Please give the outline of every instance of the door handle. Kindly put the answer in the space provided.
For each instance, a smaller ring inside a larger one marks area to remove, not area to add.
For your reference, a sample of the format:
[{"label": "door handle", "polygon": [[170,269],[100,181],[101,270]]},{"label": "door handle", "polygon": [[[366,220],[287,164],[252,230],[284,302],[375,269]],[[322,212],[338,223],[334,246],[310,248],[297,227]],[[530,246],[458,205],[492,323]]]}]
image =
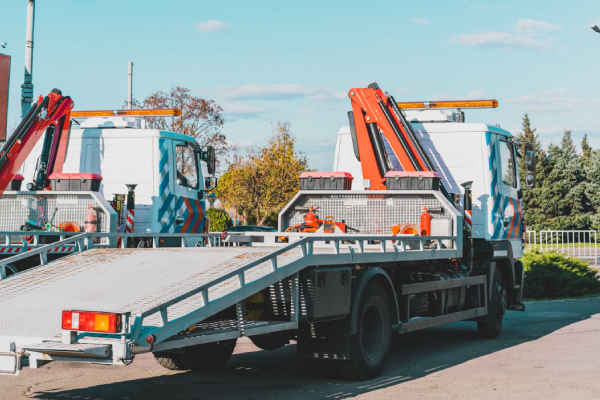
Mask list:
[{"label": "door handle", "polygon": [[175,220],[175,224],[178,225],[179,225],[183,224],[184,220],[181,218],[176,218]]},{"label": "door handle", "polygon": [[503,222],[504,226],[506,227],[510,225],[512,218],[513,217],[504,217]]}]

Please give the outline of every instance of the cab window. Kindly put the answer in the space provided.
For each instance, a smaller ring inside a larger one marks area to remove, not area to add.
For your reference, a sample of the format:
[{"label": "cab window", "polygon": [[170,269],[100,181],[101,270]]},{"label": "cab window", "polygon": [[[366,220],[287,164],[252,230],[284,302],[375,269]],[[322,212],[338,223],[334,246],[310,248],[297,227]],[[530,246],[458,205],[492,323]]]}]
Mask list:
[{"label": "cab window", "polygon": [[177,182],[179,186],[187,187],[191,189],[198,189],[198,166],[196,154],[195,154],[193,149],[189,146],[183,145],[177,145],[176,148]]},{"label": "cab window", "polygon": [[501,162],[502,180],[504,184],[509,186],[515,188],[517,187],[515,163],[513,145],[512,143],[505,141],[500,141],[500,152]]}]

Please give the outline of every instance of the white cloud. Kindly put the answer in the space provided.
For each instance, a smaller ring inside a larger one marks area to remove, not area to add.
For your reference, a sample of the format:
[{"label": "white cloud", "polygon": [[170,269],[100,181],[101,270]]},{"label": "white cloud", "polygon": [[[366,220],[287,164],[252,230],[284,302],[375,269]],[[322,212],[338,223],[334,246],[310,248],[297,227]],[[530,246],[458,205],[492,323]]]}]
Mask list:
[{"label": "white cloud", "polygon": [[504,32],[484,32],[482,33],[478,33],[457,35],[450,38],[450,41],[460,44],[461,46],[474,47],[499,47],[518,48],[538,50],[550,50],[553,46],[549,39],[543,40],[536,39],[530,36],[520,35]]},{"label": "white cloud", "polygon": [[237,102],[223,102],[222,106],[225,115],[227,119],[234,120],[251,118],[255,118],[260,116],[268,110],[260,107],[252,106]]},{"label": "white cloud", "polygon": [[230,25],[218,20],[212,20],[208,21],[198,22],[195,26],[200,33],[226,33],[229,31]]},{"label": "white cloud", "polygon": [[225,86],[217,87],[217,92],[220,98],[240,100],[275,100],[296,99],[305,98],[310,100],[327,102],[328,101],[337,101],[347,98],[345,93],[334,92],[329,89],[323,87],[311,85],[306,86],[295,84],[246,84],[235,86]]},{"label": "white cloud", "polygon": [[546,22],[529,19],[520,19],[516,21],[514,32],[484,32],[456,35],[449,38],[451,42],[457,43],[462,46],[473,47],[503,47],[509,49],[518,48],[522,49],[547,51],[554,48],[551,37],[546,36],[563,28],[562,26]]},{"label": "white cloud", "polygon": [[416,17],[411,19],[412,22],[421,25],[430,25],[431,22],[422,18]]},{"label": "white cloud", "polygon": [[517,31],[522,32],[554,32],[563,29],[563,27],[559,25],[546,22],[529,19],[519,19],[515,25]]},{"label": "white cloud", "polygon": [[175,27],[179,29],[180,28],[184,27],[184,24],[182,23],[180,23],[175,26]]},{"label": "white cloud", "polygon": [[557,87],[540,93],[532,94],[526,94],[514,99],[508,99],[506,102],[513,105],[524,112],[539,112],[541,113],[550,112],[554,113],[559,112],[584,112],[587,110],[597,110],[600,106],[600,99],[596,98],[582,97],[577,96],[573,93],[563,88]]}]

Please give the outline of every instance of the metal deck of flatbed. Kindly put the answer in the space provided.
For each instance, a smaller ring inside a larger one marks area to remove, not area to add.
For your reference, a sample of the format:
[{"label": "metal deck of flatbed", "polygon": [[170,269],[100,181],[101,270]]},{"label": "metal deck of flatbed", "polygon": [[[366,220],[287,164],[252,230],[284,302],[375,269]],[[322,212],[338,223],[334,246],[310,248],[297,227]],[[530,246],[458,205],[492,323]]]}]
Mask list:
[{"label": "metal deck of flatbed", "polygon": [[[144,311],[173,299],[193,289],[216,279],[277,249],[268,247],[232,247],[228,248],[130,249],[95,249],[71,256],[0,281],[0,336],[21,336],[47,338],[61,337],[61,310],[74,309],[119,312],[131,312]],[[231,279],[208,291],[209,301],[213,301],[239,288],[239,280]],[[201,295],[198,300],[193,297],[169,310],[171,320],[203,305]],[[260,265],[245,272],[246,282],[251,282],[272,271],[270,264]],[[286,255],[282,261],[291,261],[302,256],[302,252],[298,249]],[[148,318],[143,325],[160,325],[160,318]]]},{"label": "metal deck of flatbed", "polygon": [[[298,272],[310,266],[359,265],[411,260],[460,257],[458,237],[428,237],[376,235],[337,235],[294,237],[290,244],[256,244],[240,247],[155,248],[147,249],[91,249],[32,269],[0,281],[0,352],[12,349],[39,352],[47,348],[77,349],[79,345],[66,343],[61,324],[61,311],[76,310],[111,312],[130,315],[130,327],[126,336],[79,333],[77,343],[106,344],[121,347],[119,354],[128,354],[126,342],[138,346],[145,346],[145,337],[150,334],[156,337],[155,351],[235,337],[298,328],[299,303]],[[292,308],[289,322],[245,321],[238,307],[238,320],[200,323],[220,311],[235,305],[239,306],[247,297],[287,278],[292,278]],[[444,249],[426,248],[427,240],[453,240],[453,248]],[[179,333],[194,325],[198,327],[191,334],[183,336]],[[122,358],[114,358],[104,362],[121,363]]]}]

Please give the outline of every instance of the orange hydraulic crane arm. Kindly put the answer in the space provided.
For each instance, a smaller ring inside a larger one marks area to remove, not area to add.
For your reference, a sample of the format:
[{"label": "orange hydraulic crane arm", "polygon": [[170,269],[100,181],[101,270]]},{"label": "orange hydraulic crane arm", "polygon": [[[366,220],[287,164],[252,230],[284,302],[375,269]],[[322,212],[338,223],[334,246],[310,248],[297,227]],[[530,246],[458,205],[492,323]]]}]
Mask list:
[{"label": "orange hydraulic crane arm", "polygon": [[376,83],[371,83],[368,88],[354,88],[349,91],[353,111],[349,113],[353,138],[356,140],[358,153],[363,172],[363,178],[371,181],[370,190],[385,190],[384,177],[389,169],[388,161],[380,131],[388,142],[405,171],[434,171],[433,166],[422,148],[410,126],[405,119],[392,96],[388,95],[381,90]]},{"label": "orange hydraulic crane arm", "polygon": [[55,89],[44,98],[40,97],[36,105],[32,107],[5,145],[0,154],[0,196],[2,195],[44,132],[47,132],[48,140],[48,158],[43,163],[43,175],[38,173],[40,184],[36,187],[40,189],[47,186],[47,177],[53,172],[62,172],[63,165],[67,147],[71,110],[73,106],[73,102],[70,97],[62,95],[61,90]]}]

